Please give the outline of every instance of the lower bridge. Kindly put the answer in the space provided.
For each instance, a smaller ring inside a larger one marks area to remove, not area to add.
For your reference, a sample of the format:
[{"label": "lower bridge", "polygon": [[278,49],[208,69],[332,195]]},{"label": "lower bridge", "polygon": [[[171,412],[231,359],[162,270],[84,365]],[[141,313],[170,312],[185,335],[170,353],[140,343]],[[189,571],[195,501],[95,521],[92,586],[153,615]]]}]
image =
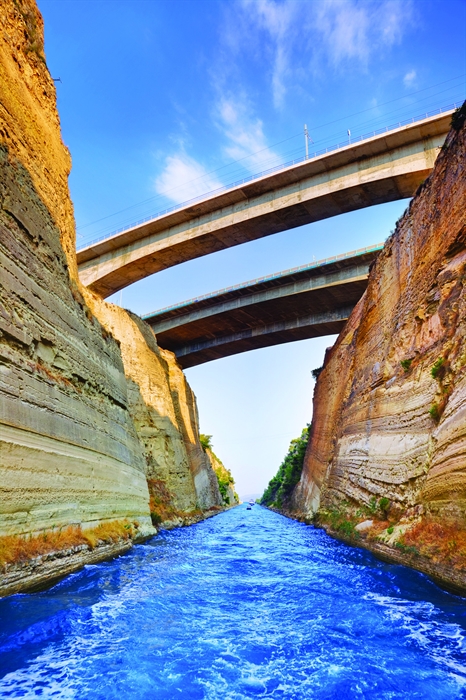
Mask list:
[{"label": "lower bridge", "polygon": [[383,246],[374,246],[306,265],[225,289],[154,312],[143,317],[153,330],[161,347],[173,351],[183,369],[227,356],[273,345],[339,333],[342,329],[352,310],[366,290],[370,266]]}]

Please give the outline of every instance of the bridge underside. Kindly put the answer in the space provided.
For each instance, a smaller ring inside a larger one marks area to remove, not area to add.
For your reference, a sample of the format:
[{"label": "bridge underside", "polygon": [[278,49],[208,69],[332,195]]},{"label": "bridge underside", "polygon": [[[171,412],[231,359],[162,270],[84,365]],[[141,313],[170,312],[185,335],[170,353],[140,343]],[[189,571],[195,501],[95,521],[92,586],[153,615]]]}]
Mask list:
[{"label": "bridge underside", "polygon": [[209,340],[196,342],[179,347],[169,347],[171,341],[164,338],[163,334],[156,336],[161,347],[173,350],[180,365],[184,369],[228,356],[274,345],[340,333],[353,308],[351,306],[333,311],[305,315],[303,316],[295,315],[291,318],[269,324],[258,323],[255,327],[250,321],[248,328],[238,332],[216,337]]},{"label": "bridge underside", "polygon": [[324,264],[289,272],[264,281],[254,283],[144,317],[154,330],[160,346],[174,352],[183,369],[227,356],[273,345],[339,333],[342,329],[352,310],[366,289],[370,264],[379,252],[380,246],[369,251]]},{"label": "bridge underside", "polygon": [[408,126],[285,169],[272,175],[263,177],[158,218],[88,247],[77,253],[81,281],[97,293],[105,297],[144,277],[185,261],[282,231],[357,209],[412,196],[418,186],[430,173],[449,126],[450,113]]}]

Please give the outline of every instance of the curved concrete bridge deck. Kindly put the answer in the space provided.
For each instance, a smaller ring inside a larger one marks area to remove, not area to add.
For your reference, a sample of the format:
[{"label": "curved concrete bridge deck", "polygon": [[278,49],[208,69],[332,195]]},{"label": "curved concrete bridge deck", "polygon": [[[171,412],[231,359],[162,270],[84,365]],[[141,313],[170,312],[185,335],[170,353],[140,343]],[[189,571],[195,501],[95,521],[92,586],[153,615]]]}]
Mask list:
[{"label": "curved concrete bridge deck", "polygon": [[382,244],[297,268],[230,288],[146,315],[143,319],[150,324],[156,335],[159,346],[173,351],[183,369],[216,359],[262,347],[315,337],[339,333],[354,307],[366,289],[370,265],[382,248]]},{"label": "curved concrete bridge deck", "polygon": [[77,253],[81,281],[99,294],[105,297],[151,274],[182,262],[249,241],[356,209],[412,196],[418,186],[429,174],[448,131],[452,109],[441,114],[418,121],[286,168],[214,195],[84,248]]}]

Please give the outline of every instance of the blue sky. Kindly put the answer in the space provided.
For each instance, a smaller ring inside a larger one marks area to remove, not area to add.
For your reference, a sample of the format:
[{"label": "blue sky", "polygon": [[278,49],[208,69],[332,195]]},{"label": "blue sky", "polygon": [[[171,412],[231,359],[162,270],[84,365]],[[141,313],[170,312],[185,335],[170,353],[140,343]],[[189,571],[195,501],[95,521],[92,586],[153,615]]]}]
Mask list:
[{"label": "blue sky", "polygon": [[[75,210],[78,246],[173,205],[304,154],[303,124],[307,123],[315,149],[345,141],[349,128],[352,138],[465,98],[466,4],[461,0],[287,0],[283,2],[271,0],[38,0],[45,23],[45,52],[53,78],[60,78],[57,89],[63,137],[74,159],[69,183]],[[325,338],[251,352],[187,370],[187,376],[198,398],[202,431],[213,435],[214,449],[236,477],[240,493],[260,492],[277,469],[291,441],[311,419],[313,382],[310,371],[322,364],[324,350],[335,338]],[[408,203],[403,201],[355,212],[273,236],[177,266],[135,284],[111,299],[140,314],[256,277],[383,241]]]}]

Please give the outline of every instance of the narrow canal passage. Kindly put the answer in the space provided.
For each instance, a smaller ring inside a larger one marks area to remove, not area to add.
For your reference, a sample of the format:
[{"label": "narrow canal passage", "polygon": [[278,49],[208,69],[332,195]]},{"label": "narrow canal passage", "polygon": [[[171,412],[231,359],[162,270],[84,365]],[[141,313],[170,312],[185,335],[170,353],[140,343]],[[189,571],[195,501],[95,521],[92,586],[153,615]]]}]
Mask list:
[{"label": "narrow canal passage", "polygon": [[332,540],[323,532],[289,520],[255,505],[250,511],[243,505],[193,527],[163,533],[118,559],[91,567],[71,576],[46,592],[0,600],[0,698],[60,698],[86,700],[136,700],[281,698],[286,700],[405,699],[454,699],[466,697],[466,601],[441,591],[423,575],[378,561],[368,553]]}]

